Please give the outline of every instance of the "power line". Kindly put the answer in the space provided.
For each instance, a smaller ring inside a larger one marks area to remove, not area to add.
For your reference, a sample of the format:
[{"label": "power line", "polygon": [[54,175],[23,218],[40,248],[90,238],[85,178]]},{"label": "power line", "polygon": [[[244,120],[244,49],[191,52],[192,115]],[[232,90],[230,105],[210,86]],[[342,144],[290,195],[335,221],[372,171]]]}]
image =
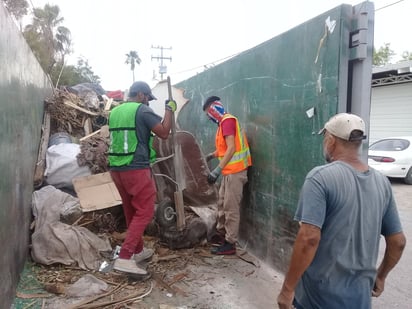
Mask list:
[{"label": "power line", "polygon": [[173,74],[180,74],[196,70],[197,69],[204,68],[210,66],[214,66],[216,62],[220,62],[231,58],[236,56],[240,54],[241,52],[237,53],[227,56],[218,60],[216,60],[212,62],[189,69],[184,70],[182,71],[176,72]]},{"label": "power line", "polygon": [[377,9],[375,9],[375,12],[389,7],[404,1],[406,0],[400,0],[396,2],[394,2],[392,3]]},{"label": "power line", "polygon": [[[175,74],[180,74],[196,70],[197,69],[204,68],[210,65],[214,65],[216,62],[220,62],[233,57],[236,56],[242,52],[240,52],[223,58],[206,64],[202,65],[189,69],[188,69],[181,71],[173,73]],[[400,3],[406,0],[400,0],[384,6],[377,9],[375,9],[375,12],[389,7]]]}]

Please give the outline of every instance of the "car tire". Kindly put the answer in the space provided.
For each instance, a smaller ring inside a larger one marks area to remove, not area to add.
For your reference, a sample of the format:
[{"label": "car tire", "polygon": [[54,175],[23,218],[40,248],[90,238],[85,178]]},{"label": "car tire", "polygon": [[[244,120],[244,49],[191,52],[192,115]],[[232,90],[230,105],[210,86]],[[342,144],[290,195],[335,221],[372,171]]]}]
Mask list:
[{"label": "car tire", "polygon": [[412,167],[411,167],[408,172],[404,179],[404,182],[409,185],[412,185]]},{"label": "car tire", "polygon": [[176,213],[175,209],[174,204],[171,200],[167,199],[161,201],[157,206],[155,214],[155,218],[160,227],[164,228],[168,228],[176,224]]}]

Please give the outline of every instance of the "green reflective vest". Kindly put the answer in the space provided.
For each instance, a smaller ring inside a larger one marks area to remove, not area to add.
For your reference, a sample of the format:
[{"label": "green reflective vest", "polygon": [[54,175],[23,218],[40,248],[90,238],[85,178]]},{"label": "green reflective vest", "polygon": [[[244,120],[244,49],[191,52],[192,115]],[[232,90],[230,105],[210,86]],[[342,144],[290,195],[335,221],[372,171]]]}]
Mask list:
[{"label": "green reflective vest", "polygon": [[[110,112],[109,121],[110,142],[109,153],[109,165],[112,167],[116,167],[128,165],[132,162],[139,142],[136,133],[136,114],[141,104],[142,103],[131,102],[127,102],[116,107]],[[150,156],[150,162],[154,162],[156,158],[156,154],[152,146],[153,142],[153,136],[151,136],[149,142]]]}]

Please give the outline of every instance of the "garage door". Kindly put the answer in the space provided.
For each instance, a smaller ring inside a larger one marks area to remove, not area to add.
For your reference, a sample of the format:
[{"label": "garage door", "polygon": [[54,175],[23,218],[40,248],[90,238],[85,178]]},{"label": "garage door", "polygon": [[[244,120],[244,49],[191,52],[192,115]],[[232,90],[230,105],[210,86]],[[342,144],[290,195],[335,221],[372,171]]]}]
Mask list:
[{"label": "garage door", "polygon": [[371,143],[381,138],[392,136],[412,135],[412,83],[402,83],[404,84],[399,84],[376,87],[372,88],[371,103],[370,126],[370,136],[369,141]]}]

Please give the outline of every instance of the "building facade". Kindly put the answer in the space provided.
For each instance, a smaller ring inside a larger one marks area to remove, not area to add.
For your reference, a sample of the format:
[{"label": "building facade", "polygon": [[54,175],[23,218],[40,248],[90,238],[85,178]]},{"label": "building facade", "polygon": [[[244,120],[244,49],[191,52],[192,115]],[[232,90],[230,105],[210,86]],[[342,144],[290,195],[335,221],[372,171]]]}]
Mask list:
[{"label": "building facade", "polygon": [[370,122],[370,135],[369,142],[372,143],[377,140],[386,137],[412,135],[412,61],[406,61],[395,64],[388,65],[383,67],[373,68],[372,81],[371,105]]}]

